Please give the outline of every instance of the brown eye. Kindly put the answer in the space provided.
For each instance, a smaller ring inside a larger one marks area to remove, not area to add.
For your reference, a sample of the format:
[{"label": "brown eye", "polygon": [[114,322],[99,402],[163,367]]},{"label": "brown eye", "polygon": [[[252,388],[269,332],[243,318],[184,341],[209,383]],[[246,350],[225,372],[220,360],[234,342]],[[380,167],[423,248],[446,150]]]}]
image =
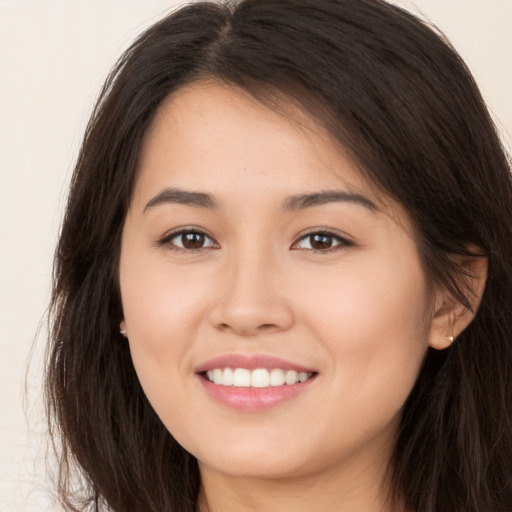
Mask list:
[{"label": "brown eye", "polygon": [[323,234],[315,234],[309,236],[310,240],[310,245],[312,249],[317,250],[323,250],[331,248],[333,246],[334,240],[332,236]]},{"label": "brown eye", "polygon": [[293,249],[300,249],[318,251],[325,251],[338,247],[346,247],[352,245],[352,243],[338,235],[326,232],[319,232],[315,233],[311,233],[303,237],[294,245]]},{"label": "brown eye", "polygon": [[180,231],[169,236],[162,240],[162,245],[169,244],[175,248],[186,250],[198,250],[208,248],[214,248],[219,247],[211,238],[201,231],[191,230],[186,231]]},{"label": "brown eye", "polygon": [[184,248],[189,249],[198,249],[203,247],[206,238],[204,234],[195,232],[187,233],[181,235],[182,244]]}]

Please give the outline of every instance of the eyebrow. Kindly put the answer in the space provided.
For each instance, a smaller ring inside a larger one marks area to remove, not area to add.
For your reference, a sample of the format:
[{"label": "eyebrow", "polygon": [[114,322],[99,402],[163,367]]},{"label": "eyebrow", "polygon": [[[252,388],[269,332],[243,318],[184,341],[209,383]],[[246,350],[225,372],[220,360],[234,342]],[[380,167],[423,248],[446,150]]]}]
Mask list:
[{"label": "eyebrow", "polygon": [[329,191],[292,196],[285,201],[284,206],[284,211],[294,211],[301,210],[329,203],[346,202],[362,206],[374,212],[379,210],[375,203],[361,194],[355,192],[342,190],[335,190],[333,191]]},{"label": "eyebrow", "polygon": [[174,203],[209,209],[215,209],[219,207],[211,195],[205,193],[188,191],[177,188],[166,188],[160,192],[149,201],[144,208],[144,212],[149,209],[162,204],[170,203]]},{"label": "eyebrow", "polygon": [[[340,202],[346,202],[362,206],[374,212],[379,210],[375,203],[361,194],[355,192],[342,190],[334,190],[307,194],[295,195],[286,199],[283,205],[283,211],[298,211],[325,204]],[[153,197],[146,205],[143,212],[158,205],[171,203],[180,204],[196,207],[210,209],[218,209],[218,204],[210,194],[199,192],[188,191],[177,188],[166,188]]]}]

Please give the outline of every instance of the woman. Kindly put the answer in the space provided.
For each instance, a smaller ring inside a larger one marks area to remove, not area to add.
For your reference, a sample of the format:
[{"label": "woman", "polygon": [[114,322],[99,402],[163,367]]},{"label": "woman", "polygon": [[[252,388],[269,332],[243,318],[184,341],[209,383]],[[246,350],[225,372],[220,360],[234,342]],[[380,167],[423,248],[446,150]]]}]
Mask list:
[{"label": "woman", "polygon": [[[143,34],[123,56],[106,83],[87,131],[73,179],[57,254],[52,308],[54,324],[46,386],[51,426],[61,442],[61,497],[70,510],[159,511],[328,510],[401,511],[506,511],[512,506],[511,421],[512,186],[507,160],[475,84],[460,58],[439,35],[409,14],[380,0],[244,0],[225,4],[199,2],[176,11]],[[75,468],[85,484],[77,496],[70,491]]]}]

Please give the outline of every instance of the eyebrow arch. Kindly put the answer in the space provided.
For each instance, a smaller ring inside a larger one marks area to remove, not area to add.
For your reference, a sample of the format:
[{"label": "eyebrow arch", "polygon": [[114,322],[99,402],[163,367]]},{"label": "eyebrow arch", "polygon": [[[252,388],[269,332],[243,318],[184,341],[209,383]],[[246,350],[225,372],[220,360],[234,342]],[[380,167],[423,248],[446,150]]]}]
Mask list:
[{"label": "eyebrow arch", "polygon": [[329,191],[292,196],[285,201],[284,206],[284,211],[295,211],[334,202],[346,202],[360,205],[374,212],[380,211],[376,204],[366,197],[358,193],[349,191],[339,190],[335,190],[333,191]]},{"label": "eyebrow arch", "polygon": [[174,203],[210,209],[215,209],[219,207],[211,195],[205,193],[188,191],[177,188],[166,188],[161,191],[150,200],[146,205],[143,212],[158,205],[169,203]]},{"label": "eyebrow arch", "polygon": [[[297,195],[289,197],[284,203],[283,207],[284,211],[296,211],[335,202],[346,202],[360,205],[374,212],[379,210],[375,203],[366,197],[358,193],[354,192],[341,190],[337,191],[329,191]],[[146,205],[143,211],[145,212],[149,209],[162,204],[173,203],[180,204],[209,209],[217,209],[218,205],[214,198],[208,193],[187,191],[179,188],[165,188],[152,198]]]}]

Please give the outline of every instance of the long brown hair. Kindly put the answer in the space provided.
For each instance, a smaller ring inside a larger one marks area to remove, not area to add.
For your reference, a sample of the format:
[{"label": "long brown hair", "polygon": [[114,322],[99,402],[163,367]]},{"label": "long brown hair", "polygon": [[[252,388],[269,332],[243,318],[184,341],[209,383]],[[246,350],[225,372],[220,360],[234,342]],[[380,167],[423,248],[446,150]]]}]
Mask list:
[{"label": "long brown hair", "polygon": [[[69,198],[55,259],[51,314],[52,328],[46,379],[46,395],[51,432],[60,456],[59,493],[68,510],[113,510],[117,512],[194,512],[200,483],[196,459],[179,446],[153,411],[136,377],[127,344],[120,338],[119,325],[122,315],[117,272],[121,233],[134,182],[141,141],[159,106],[172,91],[207,76],[247,90],[277,110],[281,94],[326,126],[360,164],[361,171],[384,193],[403,204],[413,221],[426,275],[434,285],[446,287],[462,304],[469,305],[460,260],[476,252],[489,258],[488,282],[476,317],[451,348],[441,352],[430,350],[416,384],[405,405],[400,431],[390,469],[394,496],[416,512],[504,512],[512,509],[512,188],[509,163],[478,90],[463,61],[443,37],[410,14],[381,0],[243,0],[231,2],[199,2],[183,7],[148,29],[123,55],[108,78],[89,123],[71,183]],[[82,485],[73,489],[77,476]]]}]

